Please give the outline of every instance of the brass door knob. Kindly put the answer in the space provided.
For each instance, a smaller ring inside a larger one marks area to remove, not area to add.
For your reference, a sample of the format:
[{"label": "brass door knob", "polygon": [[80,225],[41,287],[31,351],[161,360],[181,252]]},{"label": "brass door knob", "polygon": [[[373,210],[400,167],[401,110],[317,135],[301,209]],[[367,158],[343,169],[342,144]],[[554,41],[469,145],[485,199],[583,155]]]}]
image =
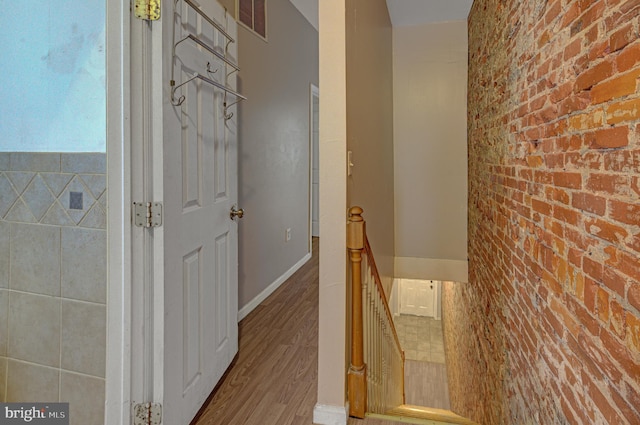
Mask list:
[{"label": "brass door knob", "polygon": [[230,213],[230,217],[233,221],[236,217],[239,218],[243,218],[244,214],[244,210],[242,208],[238,209],[237,210],[235,205],[231,208]]}]

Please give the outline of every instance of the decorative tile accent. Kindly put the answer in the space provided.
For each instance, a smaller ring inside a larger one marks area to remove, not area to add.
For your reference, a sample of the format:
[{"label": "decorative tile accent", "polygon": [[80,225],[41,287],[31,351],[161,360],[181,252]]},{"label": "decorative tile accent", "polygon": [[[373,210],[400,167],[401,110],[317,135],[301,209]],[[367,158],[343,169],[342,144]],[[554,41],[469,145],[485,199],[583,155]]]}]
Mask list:
[{"label": "decorative tile accent", "polygon": [[60,370],[8,359],[7,382],[7,387],[6,402],[41,402],[45,400],[59,400],[59,388]]},{"label": "decorative tile accent", "polygon": [[107,224],[106,223],[106,213],[102,206],[97,202],[92,209],[87,213],[84,219],[80,222],[80,226],[82,227],[98,229],[106,229]]},{"label": "decorative tile accent", "polygon": [[11,292],[9,303],[9,322],[8,357],[53,367],[60,367],[60,299],[52,297],[14,292]]},{"label": "decorative tile accent", "polygon": [[67,213],[65,208],[63,208],[57,200],[56,200],[49,210],[46,214],[41,221],[41,223],[46,224],[62,226],[75,226],[75,223]]},{"label": "decorative tile accent", "polygon": [[61,377],[60,399],[70,402],[70,425],[104,425],[104,419],[105,381],[102,379],[85,376],[63,371]]},{"label": "decorative tile accent", "polygon": [[68,300],[62,300],[61,359],[61,368],[67,370],[104,378],[105,374],[106,340],[106,305],[94,304]]},{"label": "decorative tile accent", "polygon": [[[4,153],[0,158],[8,167],[0,170],[0,217],[8,221],[22,223],[39,223],[62,226],[74,226],[94,228],[106,228],[106,155],[101,153],[55,154],[21,153]],[[79,207],[76,203],[70,205],[71,191],[82,194],[83,205]],[[100,204],[101,209],[93,209],[96,203]],[[58,170],[64,167],[64,173]]]},{"label": "decorative tile accent", "polygon": [[[66,210],[68,214],[76,224],[80,223],[86,214],[92,207],[96,201],[89,191],[84,185],[78,176],[76,176],[62,193],[60,197],[62,201],[61,203],[63,206],[67,206]],[[71,198],[71,192],[83,193],[83,209],[73,209],[69,208],[69,201]]]},{"label": "decorative tile accent", "polygon": [[22,198],[37,221],[41,219],[55,200],[55,197],[52,195],[44,181],[40,175],[36,175],[31,182],[22,195]]},{"label": "decorative tile accent", "polygon": [[107,205],[107,191],[105,191],[100,197],[98,200],[98,201],[105,211],[106,211]]},{"label": "decorative tile accent", "polygon": [[52,192],[54,196],[58,197],[69,183],[73,177],[73,174],[51,173],[42,173],[40,174]]},{"label": "decorative tile accent", "polygon": [[7,221],[19,223],[36,223],[37,221],[31,212],[28,207],[21,198],[18,198],[9,211],[5,216],[5,220]]},{"label": "decorative tile accent", "polygon": [[32,180],[36,173],[28,172],[6,172],[7,176],[13,185],[18,194],[22,194],[22,193],[26,188]]},{"label": "decorative tile accent", "polygon": [[105,192],[106,188],[106,175],[102,174],[93,174],[91,175],[83,174],[79,176],[81,179],[89,189],[93,195],[96,199],[101,197],[101,195]]},{"label": "decorative tile accent", "polygon": [[14,189],[8,177],[4,173],[0,173],[0,218],[4,217],[8,212],[18,197],[18,195]]},{"label": "decorative tile accent", "polygon": [[83,192],[73,192],[72,190],[69,194],[70,199],[69,200],[69,208],[75,210],[82,210],[83,208]]}]

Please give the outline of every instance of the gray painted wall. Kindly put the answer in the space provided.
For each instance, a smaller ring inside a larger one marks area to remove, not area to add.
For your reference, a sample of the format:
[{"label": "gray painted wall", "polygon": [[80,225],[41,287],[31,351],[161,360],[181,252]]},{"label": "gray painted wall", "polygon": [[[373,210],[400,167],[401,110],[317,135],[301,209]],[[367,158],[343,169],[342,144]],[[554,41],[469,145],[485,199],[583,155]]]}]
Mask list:
[{"label": "gray painted wall", "polygon": [[467,21],[457,21],[396,28],[393,29],[394,76],[395,231],[396,277],[466,281],[467,239],[467,152],[466,117],[467,57]]},{"label": "gray painted wall", "polygon": [[[239,64],[241,68],[237,88],[249,99],[239,104],[239,206],[245,209],[246,214],[239,224],[239,310],[243,308],[308,254],[309,250],[309,127],[310,83],[318,84],[318,33],[288,0],[269,0],[267,4],[267,42],[239,24]],[[291,228],[291,241],[285,242],[285,230]]]},{"label": "gray painted wall", "polygon": [[389,290],[394,274],[394,163],[393,140],[393,78],[392,29],[385,0],[347,0],[346,4],[347,94],[347,147],[353,154],[353,164],[352,174],[348,179],[348,206],[362,206],[367,224],[367,233],[385,289]]}]

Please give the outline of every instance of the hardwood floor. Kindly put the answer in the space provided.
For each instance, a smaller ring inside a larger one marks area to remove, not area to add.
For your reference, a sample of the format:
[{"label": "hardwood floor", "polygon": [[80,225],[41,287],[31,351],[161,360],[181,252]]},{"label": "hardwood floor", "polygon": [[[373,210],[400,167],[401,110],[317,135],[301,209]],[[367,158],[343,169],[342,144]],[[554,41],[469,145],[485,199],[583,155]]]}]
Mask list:
[{"label": "hardwood floor", "polygon": [[317,398],[318,309],[318,291],[319,239],[313,238],[313,257],[278,289],[243,320],[239,323],[239,353],[207,404],[191,425],[312,425],[312,414]]},{"label": "hardwood floor", "polygon": [[[317,399],[318,308],[318,291],[319,241],[316,237],[313,242],[313,257],[275,292],[239,324],[239,353],[233,363],[192,425],[312,425],[313,410]],[[395,425],[399,422],[373,418],[361,420],[349,418],[348,425]]]},{"label": "hardwood floor", "polygon": [[405,389],[406,403],[411,405],[424,406],[440,409],[449,410],[450,406],[446,368],[446,364],[409,360],[405,360]]}]

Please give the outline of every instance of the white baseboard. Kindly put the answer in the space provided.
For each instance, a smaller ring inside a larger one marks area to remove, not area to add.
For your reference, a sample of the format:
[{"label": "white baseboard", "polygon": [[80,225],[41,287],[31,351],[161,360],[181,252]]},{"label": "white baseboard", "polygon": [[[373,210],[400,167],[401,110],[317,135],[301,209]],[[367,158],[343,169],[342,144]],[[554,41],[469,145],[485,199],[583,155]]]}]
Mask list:
[{"label": "white baseboard", "polygon": [[334,406],[330,405],[316,404],[313,413],[313,424],[320,425],[346,425],[348,416],[348,407],[344,406]]},{"label": "white baseboard", "polygon": [[308,253],[299,261],[253,299],[239,310],[238,315],[238,323],[243,319],[261,303],[268,297],[290,277],[308,261],[312,258],[312,254]]}]

